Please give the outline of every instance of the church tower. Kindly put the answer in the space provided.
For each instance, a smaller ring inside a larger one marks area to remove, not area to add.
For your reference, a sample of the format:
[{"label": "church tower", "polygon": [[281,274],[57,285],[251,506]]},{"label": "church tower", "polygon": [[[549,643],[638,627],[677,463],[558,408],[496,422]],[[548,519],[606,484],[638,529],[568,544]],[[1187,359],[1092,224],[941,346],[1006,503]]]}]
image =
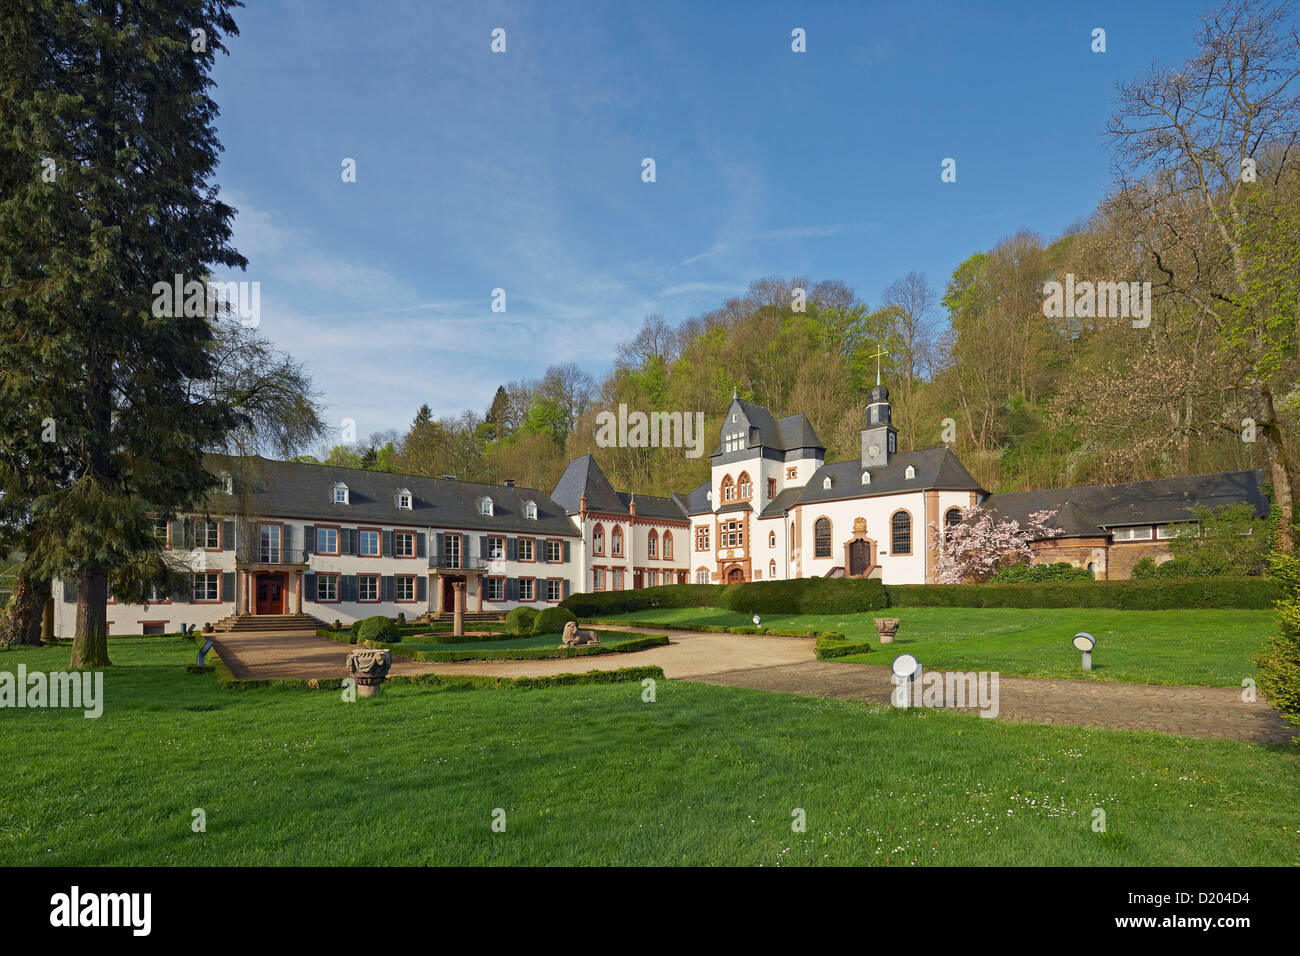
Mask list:
[{"label": "church tower", "polygon": [[882,467],[888,464],[889,456],[897,453],[896,431],[891,424],[891,410],[888,389],[881,384],[878,376],[877,385],[870,391],[870,401],[867,412],[867,426],[861,433],[861,461],[863,468]]}]

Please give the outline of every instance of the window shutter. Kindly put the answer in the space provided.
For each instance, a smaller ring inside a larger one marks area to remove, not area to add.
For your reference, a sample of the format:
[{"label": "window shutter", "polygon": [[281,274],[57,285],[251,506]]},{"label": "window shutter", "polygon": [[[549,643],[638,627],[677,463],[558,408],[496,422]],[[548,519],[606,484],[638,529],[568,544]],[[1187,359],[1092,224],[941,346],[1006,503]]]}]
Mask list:
[{"label": "window shutter", "polygon": [[317,598],[317,591],[316,574],[308,572],[303,577],[304,601],[316,602]]},{"label": "window shutter", "polygon": [[293,552],[293,526],[288,524],[282,525],[281,537],[282,559],[285,563],[296,563],[292,556]]},{"label": "window shutter", "polygon": [[445,534],[441,532],[435,533],[436,552],[433,556],[435,560],[435,565],[440,565],[445,553]]},{"label": "window shutter", "polygon": [[395,601],[395,577],[390,575],[381,576],[380,586],[381,586],[380,600],[384,602],[391,602]]},{"label": "window shutter", "polygon": [[[508,601],[517,601],[519,594],[519,582],[517,578],[505,578],[505,599]],[[515,539],[509,539],[512,541]]]},{"label": "window shutter", "polygon": [[358,583],[356,575],[340,575],[339,595],[340,600],[352,602],[356,601],[358,597]]},{"label": "window shutter", "polygon": [[479,557],[486,561],[489,557],[488,540],[488,536],[484,535],[479,537],[479,546],[480,550]]},{"label": "window shutter", "polygon": [[221,525],[222,547],[222,551],[232,551],[235,547],[235,522],[232,520],[223,520]]},{"label": "window shutter", "polygon": [[77,600],[77,581],[65,578],[63,581],[63,599],[64,603],[75,603]]},{"label": "window shutter", "polygon": [[193,529],[191,520],[187,517],[181,519],[181,529],[183,547],[189,550],[193,545]]},{"label": "window shutter", "polygon": [[508,537],[506,540],[506,558],[510,561],[518,561],[518,539],[514,537]]},{"label": "window shutter", "polygon": [[[567,598],[571,595],[571,582],[567,578],[563,580],[562,587],[562,597]],[[567,542],[566,544],[566,551],[567,549]]]},{"label": "window shutter", "polygon": [[180,532],[177,522],[171,521],[167,521],[167,538],[166,545],[169,547],[176,547],[179,540]]},{"label": "window shutter", "polygon": [[427,540],[427,536],[425,532],[416,532],[416,556],[422,558],[426,557]]},{"label": "window shutter", "polygon": [[350,555],[357,555],[359,548],[359,529],[340,529],[341,544],[340,553]]},{"label": "window shutter", "polygon": [[571,560],[570,555],[570,542],[566,540],[563,544],[563,560],[566,564]]},{"label": "window shutter", "polygon": [[[315,552],[316,544],[316,530],[314,526],[306,525],[304,535],[304,549],[305,553],[310,554]],[[313,590],[312,595],[314,601],[315,593]]]},{"label": "window shutter", "polygon": [[183,583],[178,590],[173,591],[171,597],[172,603],[187,603],[191,600],[193,588],[193,575],[191,575],[189,581],[189,591],[187,592]]},{"label": "window shutter", "polygon": [[221,600],[226,603],[234,602],[235,598],[235,574],[232,572],[223,572],[221,578]]},{"label": "window shutter", "polygon": [[422,575],[417,578],[417,585],[416,596],[418,601],[423,602],[427,602],[427,591],[428,579]]},{"label": "window shutter", "polygon": [[394,553],[393,531],[381,531],[381,540],[380,547],[382,556],[392,556]]}]

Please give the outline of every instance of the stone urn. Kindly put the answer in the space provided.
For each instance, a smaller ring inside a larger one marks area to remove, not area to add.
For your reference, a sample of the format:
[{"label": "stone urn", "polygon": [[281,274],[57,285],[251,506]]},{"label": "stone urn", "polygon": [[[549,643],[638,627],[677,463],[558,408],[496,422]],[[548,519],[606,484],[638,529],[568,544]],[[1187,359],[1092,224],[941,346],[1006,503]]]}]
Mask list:
[{"label": "stone urn", "polygon": [[881,644],[887,644],[892,642],[900,624],[900,620],[896,618],[875,618],[874,623]]},{"label": "stone urn", "polygon": [[347,662],[348,674],[354,680],[360,697],[370,697],[378,695],[392,665],[392,655],[388,649],[356,649],[348,655]]}]

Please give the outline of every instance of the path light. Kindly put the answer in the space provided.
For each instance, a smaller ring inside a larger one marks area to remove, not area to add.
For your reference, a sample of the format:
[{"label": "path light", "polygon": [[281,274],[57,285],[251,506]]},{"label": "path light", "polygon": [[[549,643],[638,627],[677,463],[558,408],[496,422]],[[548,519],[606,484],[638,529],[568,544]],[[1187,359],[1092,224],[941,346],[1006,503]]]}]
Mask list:
[{"label": "path light", "polygon": [[1085,672],[1090,672],[1092,668],[1092,651],[1095,645],[1096,640],[1094,636],[1086,632],[1078,632],[1072,640],[1073,647],[1082,652],[1082,670]]},{"label": "path light", "polygon": [[198,667],[205,667],[205,655],[213,648],[214,644],[212,638],[207,638],[197,653],[197,658],[196,663]]},{"label": "path light", "polygon": [[896,687],[892,694],[892,702],[896,707],[907,708],[911,701],[913,685],[920,680],[923,669],[917,658],[910,654],[904,654],[895,658],[891,664],[892,680]]},{"label": "path light", "polygon": [[759,626],[761,623],[761,618],[757,613],[751,618],[755,626]]}]

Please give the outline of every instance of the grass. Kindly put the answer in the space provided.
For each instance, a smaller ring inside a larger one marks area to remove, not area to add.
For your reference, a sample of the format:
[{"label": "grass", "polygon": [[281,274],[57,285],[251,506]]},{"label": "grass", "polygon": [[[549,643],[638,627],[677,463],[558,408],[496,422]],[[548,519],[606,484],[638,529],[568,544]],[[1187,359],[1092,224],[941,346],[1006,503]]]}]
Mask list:
[{"label": "grass", "polygon": [[[891,864],[1243,865],[1294,864],[1300,857],[1300,761],[1294,748],[1140,733],[1005,723],[938,711],[893,711],[863,702],[812,698],[660,680],[655,703],[643,702],[640,684],[500,691],[391,686],[380,698],[345,704],[338,693],[265,689],[232,693],[209,676],[184,673],[195,647],[185,640],[148,638],[110,643],[115,664],[105,675],[105,713],[96,721],[70,711],[0,710],[0,862],[7,865],[730,864]],[[64,668],[66,647],[0,652],[0,670]],[[806,812],[807,832],[791,832],[794,809]],[[495,808],[505,812],[506,831],[495,834],[490,825]],[[206,833],[190,829],[196,807],[206,813]],[[1092,831],[1095,808],[1106,811],[1106,832]]]},{"label": "grass", "polygon": [[[1160,684],[1235,686],[1258,672],[1251,659],[1264,649],[1275,623],[1270,610],[1178,610],[891,608],[886,613],[806,615],[764,615],[763,626],[841,631],[849,640],[869,640],[875,652],[839,659],[847,662],[887,666],[898,653],[914,653],[925,667],[998,672],[1009,674]],[[617,617],[671,626],[674,622],[753,626],[750,616],[717,608],[676,608],[638,611]],[[1097,638],[1091,675],[1081,674],[1081,655],[1069,645],[1072,635],[1085,630]],[[879,645],[873,621],[876,616],[900,618],[900,631],[891,645]]]},{"label": "grass", "polygon": [[500,640],[480,641],[465,641],[430,643],[424,644],[420,643],[418,637],[404,640],[403,645],[416,650],[468,650],[472,649],[487,650],[551,648],[558,648],[562,643],[562,635],[556,633],[523,637],[503,635]]}]

